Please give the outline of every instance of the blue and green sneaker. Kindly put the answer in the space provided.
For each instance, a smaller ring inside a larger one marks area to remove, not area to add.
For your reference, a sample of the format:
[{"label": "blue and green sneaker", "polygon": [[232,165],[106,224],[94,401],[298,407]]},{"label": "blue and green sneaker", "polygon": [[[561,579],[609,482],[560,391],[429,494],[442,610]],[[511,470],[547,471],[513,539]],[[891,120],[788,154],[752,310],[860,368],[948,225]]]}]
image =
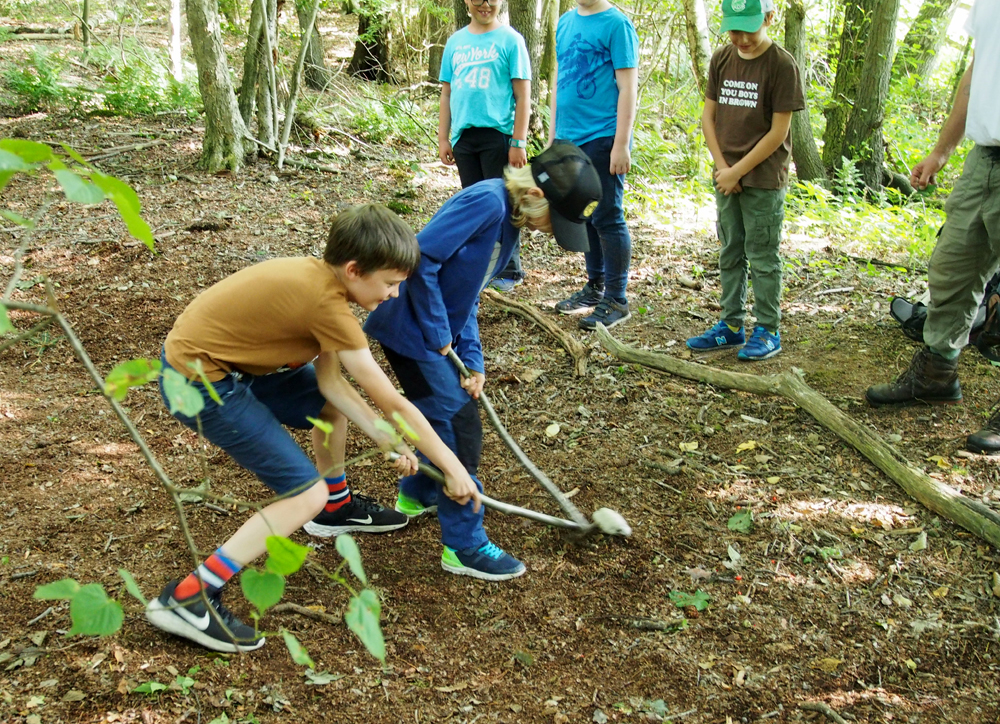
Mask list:
[{"label": "blue and green sneaker", "polygon": [[437,512],[437,505],[424,505],[417,500],[407,496],[399,492],[395,506],[395,510],[406,515],[411,518],[421,516],[425,514],[432,514]]},{"label": "blue and green sneaker", "polygon": [[444,546],[442,556],[442,569],[458,575],[466,575],[483,580],[496,581],[508,580],[523,575],[526,570],[525,565],[491,542],[488,542],[482,546],[459,550]]}]

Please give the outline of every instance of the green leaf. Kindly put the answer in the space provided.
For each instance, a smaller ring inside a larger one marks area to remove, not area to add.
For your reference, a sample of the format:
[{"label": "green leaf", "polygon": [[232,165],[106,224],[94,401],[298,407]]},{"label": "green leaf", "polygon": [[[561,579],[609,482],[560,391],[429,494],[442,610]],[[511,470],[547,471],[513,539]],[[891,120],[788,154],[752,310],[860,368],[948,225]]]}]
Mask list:
[{"label": "green leaf", "polygon": [[90,168],[89,164],[81,155],[68,145],[64,143],[59,143],[63,149],[72,159],[76,161],[83,166]]},{"label": "green leaf", "polygon": [[17,224],[29,228],[34,228],[34,221],[25,218],[14,212],[7,210],[0,210],[0,215]]},{"label": "green leaf", "polygon": [[188,417],[196,417],[204,408],[204,399],[199,391],[182,375],[172,368],[168,368],[163,371],[163,391],[170,404],[170,414],[178,412]]},{"label": "green leaf", "polygon": [[372,656],[378,659],[384,663],[386,655],[385,644],[380,626],[380,603],[376,594],[370,589],[365,589],[358,595],[351,598],[344,619],[351,631],[355,633]]},{"label": "green leaf", "polygon": [[102,586],[96,582],[82,586],[77,594],[71,599],[70,610],[72,626],[67,635],[81,634],[88,635],[108,636],[118,631],[121,627],[123,620],[122,606],[116,601],[108,598]]},{"label": "green leaf", "polygon": [[145,606],[147,602],[136,582],[129,571],[121,568],[117,570],[119,575],[123,580],[129,593]]},{"label": "green leaf", "polygon": [[286,576],[298,571],[304,562],[310,550],[308,547],[300,545],[285,537],[277,536],[267,536],[266,545],[269,555],[264,566],[271,572]]},{"label": "green leaf", "polygon": [[417,442],[421,439],[419,436],[406,421],[399,412],[393,412],[392,416],[397,425],[404,435],[412,441]]},{"label": "green leaf", "polygon": [[342,534],[337,536],[335,544],[338,552],[347,561],[352,572],[363,584],[367,585],[368,581],[362,563],[360,551],[354,539],[350,535]]},{"label": "green leaf", "polygon": [[0,303],[0,335],[4,335],[15,331],[14,327],[10,321],[7,308],[4,304]]},{"label": "green leaf", "polygon": [[391,437],[392,441],[399,441],[399,436],[398,431],[388,422],[381,418],[376,418],[373,423],[374,427],[380,431]]},{"label": "green leaf", "polygon": [[148,695],[152,695],[160,691],[166,690],[168,687],[161,683],[154,681],[148,681],[150,682],[145,682],[135,687],[132,691],[135,693],[139,693]]},{"label": "green leaf", "polygon": [[215,389],[213,384],[208,378],[204,370],[202,361],[197,359],[192,362],[189,362],[187,366],[197,373],[199,380],[208,392],[212,400],[221,406],[225,404]]},{"label": "green leaf", "polygon": [[5,150],[0,150],[0,171],[10,172],[27,171],[32,170],[33,166],[26,163],[20,156]]},{"label": "green leaf", "polygon": [[241,587],[245,596],[251,604],[255,606],[261,615],[269,608],[277,603],[282,597],[285,586],[284,576],[273,572],[260,573],[254,569],[245,569],[241,577]]},{"label": "green leaf", "polygon": [[320,419],[307,416],[307,420],[315,427],[327,435],[332,434],[334,429],[332,424],[326,421]]},{"label": "green leaf", "polygon": [[753,526],[753,517],[751,509],[745,509],[738,512],[728,519],[727,525],[728,529],[740,533],[749,533]]},{"label": "green leaf", "polygon": [[155,244],[150,227],[140,216],[141,204],[135,191],[127,184],[114,177],[95,172],[91,176],[93,181],[115,204],[131,235],[144,243],[150,250],[154,250]]},{"label": "green leaf", "polygon": [[301,644],[294,635],[285,629],[281,629],[281,633],[284,639],[287,648],[293,660],[297,664],[307,666],[311,668],[315,668],[315,664],[304,647]]},{"label": "green leaf", "polygon": [[15,139],[5,139],[0,141],[0,150],[6,151],[17,155],[25,162],[30,164],[47,162],[53,159],[54,155],[51,149],[48,145],[31,141]]},{"label": "green leaf", "polygon": [[6,187],[10,179],[18,172],[10,171],[0,171],[0,190]]},{"label": "green leaf", "polygon": [[58,169],[53,171],[68,200],[88,205],[97,204],[104,200],[105,196],[102,190],[92,183],[83,179],[73,171],[62,169]]},{"label": "green leaf", "polygon": [[698,589],[694,595],[681,591],[676,590],[670,592],[669,597],[676,607],[683,608],[690,606],[694,606],[697,611],[702,611],[707,608],[711,599],[710,595]]},{"label": "green leaf", "polygon": [[119,401],[123,400],[126,396],[129,388],[143,385],[156,380],[159,376],[163,365],[159,360],[140,358],[127,361],[118,365],[110,372],[105,380],[105,393]]},{"label": "green leaf", "polygon": [[71,599],[80,591],[80,585],[75,579],[67,578],[37,588],[32,597],[41,600],[56,600]]}]

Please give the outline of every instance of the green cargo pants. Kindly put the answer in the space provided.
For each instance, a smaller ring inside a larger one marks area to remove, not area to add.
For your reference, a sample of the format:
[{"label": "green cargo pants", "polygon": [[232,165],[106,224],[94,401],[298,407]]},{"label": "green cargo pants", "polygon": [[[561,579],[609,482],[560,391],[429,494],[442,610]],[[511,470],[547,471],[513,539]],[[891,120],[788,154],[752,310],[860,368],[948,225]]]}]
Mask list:
[{"label": "green cargo pants", "polygon": [[938,352],[959,351],[967,344],[972,323],[983,297],[986,282],[995,272],[1000,260],[1000,147],[987,148],[977,145],[967,155],[962,175],[946,202],[946,221],[930,261],[928,275],[930,302],[924,327],[924,343]]},{"label": "green cargo pants", "polygon": [[782,282],[782,260],[779,249],[784,212],[785,189],[744,188],[741,192],[726,196],[716,191],[718,216],[717,227],[722,246],[720,253],[720,277],[722,288],[722,320],[734,327],[742,327],[745,319],[748,285],[748,272],[754,288],[754,313],[756,324],[775,334],[778,330],[781,316],[780,305]]}]

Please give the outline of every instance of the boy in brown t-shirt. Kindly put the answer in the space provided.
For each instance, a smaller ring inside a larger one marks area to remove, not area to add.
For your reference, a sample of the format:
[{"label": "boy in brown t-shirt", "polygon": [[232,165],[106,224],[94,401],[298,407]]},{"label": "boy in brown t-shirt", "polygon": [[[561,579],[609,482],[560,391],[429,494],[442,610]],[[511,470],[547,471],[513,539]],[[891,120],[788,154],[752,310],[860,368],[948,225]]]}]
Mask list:
[{"label": "boy in brown t-shirt", "polygon": [[[779,329],[782,264],[779,248],[791,149],[790,121],[793,111],[804,109],[804,98],[798,69],[792,56],[773,42],[766,33],[774,18],[774,0],[723,0],[723,21],[720,30],[729,32],[731,44],[717,50],[711,59],[702,124],[706,142],[715,163],[714,180],[718,212],[717,228],[723,246],[720,252],[721,320],[701,335],[686,340],[692,350],[713,350],[743,346],[737,357],[742,360],[764,360],[781,352]],[[749,341],[745,340],[744,325],[748,272],[753,284],[756,325]]]},{"label": "boy in brown t-shirt", "polygon": [[[399,284],[415,270],[421,257],[414,231],[384,206],[368,204],[340,213],[333,223],[323,258],[283,258],[266,261],[233,274],[199,295],[178,318],[164,345],[162,388],[176,372],[189,379],[206,404],[197,418],[187,417],[167,403],[176,419],[202,434],[282,497],[256,513],[196,570],[182,580],[171,582],[146,608],[146,617],[153,625],[214,650],[231,652],[258,649],[265,640],[221,605],[221,589],[235,573],[265,552],[268,535],[288,536],[307,523],[322,526],[326,535],[355,531],[382,532],[406,526],[407,518],[347,489],[343,463],[346,418],[354,422],[384,449],[402,453],[396,468],[402,476],[417,473],[417,459],[406,445],[397,445],[375,426],[378,416],[341,374],[341,365],[386,416],[399,415],[419,437],[418,448],[447,475],[445,494],[462,505],[471,500],[478,511],[480,493],[465,468],[413,404],[400,395],[371,355],[364,333],[348,305],[350,301],[369,311],[398,294]],[[314,464],[284,428],[312,429],[310,417],[336,424],[329,449],[321,432],[313,428]],[[218,404],[193,368],[198,362],[222,403]]]}]

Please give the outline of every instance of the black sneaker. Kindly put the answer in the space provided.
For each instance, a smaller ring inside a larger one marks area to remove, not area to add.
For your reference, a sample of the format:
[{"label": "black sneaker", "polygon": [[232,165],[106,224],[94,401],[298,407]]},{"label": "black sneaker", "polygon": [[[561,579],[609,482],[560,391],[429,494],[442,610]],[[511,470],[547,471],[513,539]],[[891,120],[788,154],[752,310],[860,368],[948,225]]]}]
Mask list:
[{"label": "black sneaker", "polygon": [[627,301],[624,305],[608,298],[601,301],[590,315],[580,320],[578,327],[585,330],[595,330],[599,322],[609,329],[627,320],[631,317]]},{"label": "black sneaker", "polygon": [[214,613],[207,608],[200,594],[178,601],[172,596],[179,581],[172,581],[166,585],[159,597],[150,601],[146,607],[145,614],[148,621],[161,630],[186,638],[211,650],[222,652],[241,652],[255,650],[264,645],[265,639],[252,628],[244,624],[221,604],[221,591],[207,596]]},{"label": "black sneaker", "polygon": [[589,281],[581,291],[576,292],[568,298],[557,303],[555,306],[556,311],[563,314],[580,314],[590,312],[603,300],[604,296],[603,286],[601,287],[593,286]]},{"label": "black sneaker", "polygon": [[305,531],[311,535],[319,537],[333,537],[341,534],[354,532],[381,533],[399,529],[407,525],[409,519],[407,515],[384,507],[374,500],[352,491],[352,501],[332,513],[324,511],[304,526]]}]

